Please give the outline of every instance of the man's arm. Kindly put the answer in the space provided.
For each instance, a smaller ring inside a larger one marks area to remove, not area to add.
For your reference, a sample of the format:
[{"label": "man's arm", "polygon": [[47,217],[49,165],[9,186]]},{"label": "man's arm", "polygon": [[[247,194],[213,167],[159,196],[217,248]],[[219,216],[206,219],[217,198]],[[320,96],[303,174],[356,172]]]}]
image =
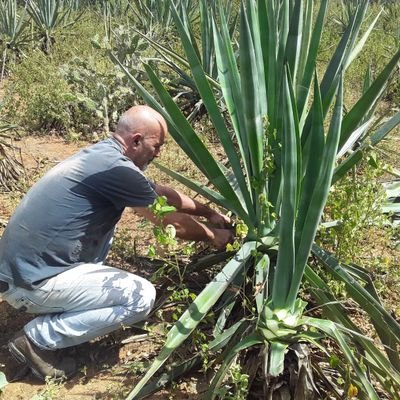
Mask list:
[{"label": "man's arm", "polygon": [[162,224],[164,227],[170,224],[175,227],[177,237],[185,240],[202,241],[209,242],[218,249],[225,249],[226,245],[232,242],[234,238],[232,230],[210,227],[198,221],[190,215],[180,212],[173,212],[163,217],[161,221],[153,214],[149,208],[139,207],[135,207],[134,210],[141,215],[145,217],[153,223],[157,225]]},{"label": "man's arm", "polygon": [[160,196],[164,196],[167,198],[168,204],[174,206],[179,211],[183,213],[192,215],[205,217],[209,222],[215,225],[220,228],[224,228],[230,225],[230,221],[229,218],[217,212],[184,194],[176,190],[169,187],[159,185],[155,185],[155,192]]}]

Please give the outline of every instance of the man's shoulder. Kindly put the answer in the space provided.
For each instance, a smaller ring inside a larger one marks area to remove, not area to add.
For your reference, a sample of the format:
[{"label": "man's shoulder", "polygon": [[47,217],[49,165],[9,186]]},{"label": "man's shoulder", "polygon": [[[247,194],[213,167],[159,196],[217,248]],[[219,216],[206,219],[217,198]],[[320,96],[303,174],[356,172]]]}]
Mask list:
[{"label": "man's shoulder", "polygon": [[113,155],[117,157],[123,156],[121,145],[113,138],[108,138],[91,145],[82,150],[79,154],[83,156],[89,154],[94,154],[92,155],[100,154]]},{"label": "man's shoulder", "polygon": [[129,182],[135,184],[141,182],[147,182],[147,179],[141,170],[127,157],[123,153],[122,148],[118,141],[112,138],[108,138],[84,149],[78,157],[79,163],[81,166],[83,174],[87,179],[84,183],[91,183],[95,182],[97,187],[106,181],[110,184],[119,186],[122,182],[125,186]]},{"label": "man's shoulder", "polygon": [[87,147],[75,155],[74,158],[82,162],[84,166],[90,170],[98,171],[107,170],[117,165],[131,167],[135,165],[123,154],[121,146],[114,138],[108,138]]}]

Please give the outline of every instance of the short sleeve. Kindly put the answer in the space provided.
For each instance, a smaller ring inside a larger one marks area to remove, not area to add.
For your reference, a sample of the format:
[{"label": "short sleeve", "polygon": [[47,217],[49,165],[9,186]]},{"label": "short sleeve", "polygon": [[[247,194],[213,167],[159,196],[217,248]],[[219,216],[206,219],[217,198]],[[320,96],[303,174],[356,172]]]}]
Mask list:
[{"label": "short sleeve", "polygon": [[90,182],[86,181],[85,183],[88,184],[98,192],[102,196],[111,202],[117,209],[121,209],[125,207],[146,207],[152,204],[157,196],[151,184],[144,175],[127,161],[100,172],[90,176]]}]

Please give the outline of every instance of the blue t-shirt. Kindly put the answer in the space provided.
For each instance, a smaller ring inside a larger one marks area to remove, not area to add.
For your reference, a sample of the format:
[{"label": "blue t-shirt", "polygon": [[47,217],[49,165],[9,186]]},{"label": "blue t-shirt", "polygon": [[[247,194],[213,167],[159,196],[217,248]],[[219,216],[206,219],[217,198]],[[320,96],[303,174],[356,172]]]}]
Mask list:
[{"label": "blue t-shirt", "polygon": [[52,169],[28,191],[10,220],[0,241],[0,280],[25,288],[34,288],[47,279],[79,264],[101,262],[106,248],[113,234],[115,225],[119,220],[125,207],[144,207],[153,203],[156,195],[150,183],[130,159],[123,155],[121,146],[117,140],[110,138],[89,147],[62,162]]}]

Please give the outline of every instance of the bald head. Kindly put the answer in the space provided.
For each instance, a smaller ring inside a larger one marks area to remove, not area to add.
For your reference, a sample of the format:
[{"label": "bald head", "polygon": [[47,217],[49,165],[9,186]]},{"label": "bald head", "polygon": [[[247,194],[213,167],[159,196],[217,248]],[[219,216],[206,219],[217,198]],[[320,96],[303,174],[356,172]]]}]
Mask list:
[{"label": "bald head", "polygon": [[167,131],[167,125],[162,115],[150,107],[142,105],[132,107],[122,114],[119,121],[117,126],[116,133],[122,136],[126,136],[135,131],[142,131],[143,133],[147,133],[147,131],[158,130],[162,131],[165,135]]},{"label": "bald head", "polygon": [[132,160],[140,169],[144,170],[151,161],[160,154],[160,149],[164,142],[167,131],[167,125],[162,115],[153,109],[147,106],[139,105],[141,106],[135,106],[129,109],[121,116],[114,134],[114,138],[118,140],[122,145],[124,150],[124,154]]}]

